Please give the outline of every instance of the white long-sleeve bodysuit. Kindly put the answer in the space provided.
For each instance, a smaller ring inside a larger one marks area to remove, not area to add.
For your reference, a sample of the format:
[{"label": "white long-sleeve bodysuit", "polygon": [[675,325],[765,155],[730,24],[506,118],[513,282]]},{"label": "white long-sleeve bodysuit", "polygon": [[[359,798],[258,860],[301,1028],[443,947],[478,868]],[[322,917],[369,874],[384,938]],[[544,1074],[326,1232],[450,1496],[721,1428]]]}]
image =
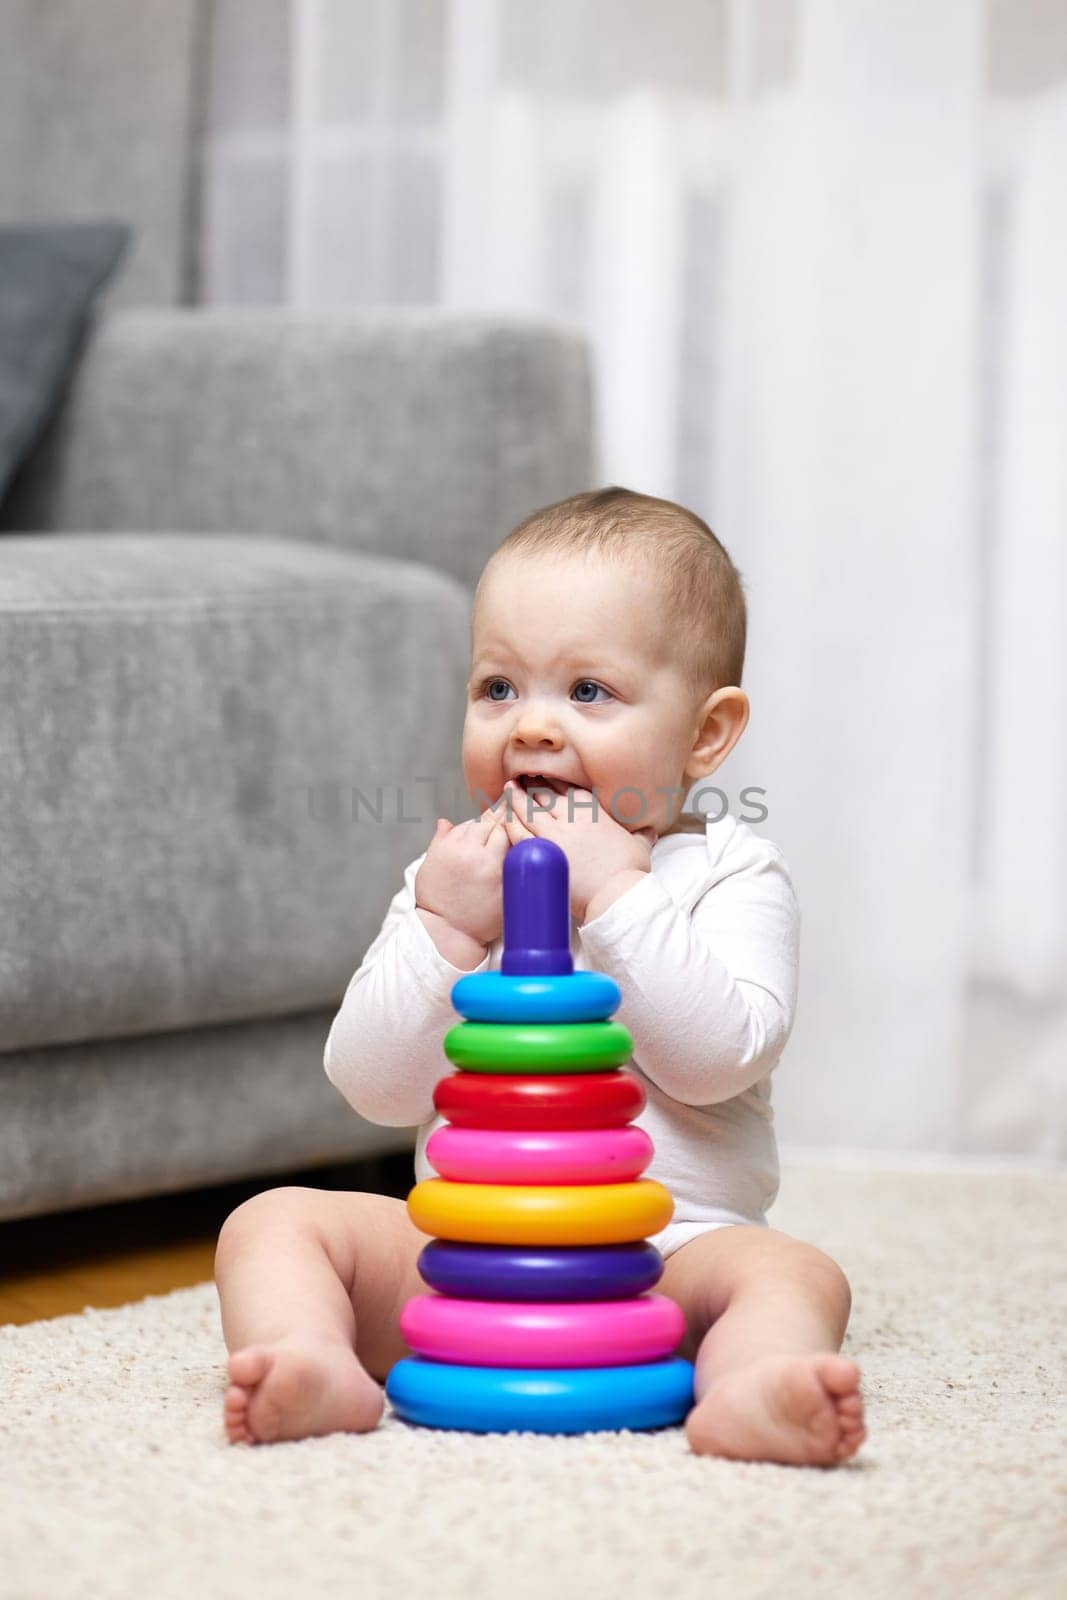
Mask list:
[{"label": "white long-sleeve bodysuit", "polygon": [[[779,1172],[769,1081],[792,1028],[797,992],[799,909],[786,861],[777,847],[729,814],[697,831],[666,834],[653,845],[650,872],[589,923],[571,925],[574,968],[608,973],[621,988],[621,1004],[613,1016],[630,1030],[634,1043],[628,1069],[642,1081],[648,1102],[634,1123],[648,1131],[656,1152],[643,1176],[660,1180],[676,1200],[672,1227],[651,1238],[658,1245],[680,1223],[761,1223],[778,1190]],[[451,988],[463,973],[439,953],[415,909],[414,882],[425,853],[411,863],[376,936],[349,984],[325,1045],[326,1075],[358,1113],[379,1125],[419,1126],[415,1156],[416,1181],[436,1176],[425,1155],[426,1139],[447,1120],[435,1114],[431,1093],[439,1079],[454,1070],[442,1051],[443,1034],[460,1019],[450,1003]],[[503,942],[497,939],[475,971],[499,970]]]}]

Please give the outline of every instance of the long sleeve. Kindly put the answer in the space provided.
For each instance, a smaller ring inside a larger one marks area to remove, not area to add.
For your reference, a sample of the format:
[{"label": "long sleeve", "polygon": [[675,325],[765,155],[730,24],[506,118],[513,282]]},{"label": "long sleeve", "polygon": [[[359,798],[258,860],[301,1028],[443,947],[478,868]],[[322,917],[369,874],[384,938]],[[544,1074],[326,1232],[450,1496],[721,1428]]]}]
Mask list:
[{"label": "long sleeve", "polygon": [[652,872],[632,886],[591,922],[578,929],[587,966],[609,974],[618,982],[624,999],[616,1018],[628,1027],[634,1039],[633,1061],[666,1093],[689,1106],[709,1106],[743,1093],[775,1065],[792,1028],[796,1004],[800,913],[785,859],[773,846],[758,840],[753,850],[740,849],[723,861],[724,875],[698,899],[692,910],[682,909]]},{"label": "long sleeve", "polygon": [[[394,895],[379,931],[350,982],[325,1044],[324,1063],[326,1075],[358,1114],[385,1126],[409,1126],[422,1123],[434,1116],[432,1093],[436,1082],[452,1070],[442,1050],[443,1036],[458,1019],[450,1000],[452,987],[465,973],[441,956],[415,909],[414,881],[426,853],[406,867],[403,887]],[[485,971],[490,963],[488,954],[474,971]]]}]

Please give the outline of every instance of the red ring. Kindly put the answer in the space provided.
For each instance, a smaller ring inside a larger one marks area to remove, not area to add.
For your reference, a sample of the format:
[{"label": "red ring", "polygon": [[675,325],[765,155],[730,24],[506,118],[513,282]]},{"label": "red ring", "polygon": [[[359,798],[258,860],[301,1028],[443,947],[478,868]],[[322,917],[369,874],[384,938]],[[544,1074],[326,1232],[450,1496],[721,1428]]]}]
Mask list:
[{"label": "red ring", "polygon": [[458,1071],[439,1080],[433,1094],[435,1109],[455,1126],[496,1129],[589,1129],[622,1126],[633,1120],[645,1106],[646,1096],[642,1084],[633,1074],[621,1069],[599,1073],[566,1075],[493,1075]]}]

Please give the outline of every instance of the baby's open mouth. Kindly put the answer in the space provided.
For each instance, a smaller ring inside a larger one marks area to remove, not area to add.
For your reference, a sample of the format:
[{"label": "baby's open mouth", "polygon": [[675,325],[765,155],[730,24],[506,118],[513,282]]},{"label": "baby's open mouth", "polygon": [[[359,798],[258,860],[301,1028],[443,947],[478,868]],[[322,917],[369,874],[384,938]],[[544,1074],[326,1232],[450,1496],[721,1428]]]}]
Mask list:
[{"label": "baby's open mouth", "polygon": [[522,774],[515,780],[524,791],[529,793],[539,788],[548,788],[561,795],[565,795],[574,785],[569,784],[560,779],[548,778],[541,774]]}]

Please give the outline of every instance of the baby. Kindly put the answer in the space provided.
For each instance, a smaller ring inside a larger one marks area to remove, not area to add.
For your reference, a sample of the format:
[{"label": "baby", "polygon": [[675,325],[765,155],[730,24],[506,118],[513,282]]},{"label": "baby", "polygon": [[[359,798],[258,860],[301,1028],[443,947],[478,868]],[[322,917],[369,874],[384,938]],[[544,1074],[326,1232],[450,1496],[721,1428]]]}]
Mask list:
[{"label": "baby", "polygon": [[[449,995],[461,973],[500,968],[503,861],[510,847],[530,835],[554,839],[569,860],[574,967],[611,974],[623,995],[617,1015],[635,1041],[629,1066],[647,1095],[637,1120],[656,1148],[646,1174],[672,1191],[675,1217],[654,1239],[665,1263],[656,1291],[677,1301],[687,1328],[676,1354],[695,1362],[695,1402],[684,1425],[691,1450],[741,1459],[830,1466],[852,1457],[865,1435],[857,1364],[839,1353],[852,1303],[846,1275],[823,1251],[766,1224],[779,1185],[769,1081],[793,1025],[799,915],[787,865],[778,849],[728,813],[720,821],[681,812],[680,798],[721,765],[744,732],[750,709],[740,684],[747,626],[739,572],[705,522],[676,504],[614,487],[570,498],[531,515],[492,554],[477,585],[472,616],[472,660],[462,745],[464,779],[480,816],[456,825],[440,818],[426,852],[411,864],[332,1024],[325,1051],[325,1072],[357,1112],[378,1124],[418,1127],[416,1179],[434,1177],[424,1149],[436,1126],[432,1089],[448,1071],[442,1036],[457,1019]],[[385,1407],[382,1385],[394,1363],[411,1352],[397,1326],[405,1301],[427,1291],[416,1262],[427,1241],[397,1197],[290,1187],[263,1192],[235,1209],[220,1231],[215,1268],[231,1383],[223,1405],[228,1438],[249,1443],[375,1428]]]}]

